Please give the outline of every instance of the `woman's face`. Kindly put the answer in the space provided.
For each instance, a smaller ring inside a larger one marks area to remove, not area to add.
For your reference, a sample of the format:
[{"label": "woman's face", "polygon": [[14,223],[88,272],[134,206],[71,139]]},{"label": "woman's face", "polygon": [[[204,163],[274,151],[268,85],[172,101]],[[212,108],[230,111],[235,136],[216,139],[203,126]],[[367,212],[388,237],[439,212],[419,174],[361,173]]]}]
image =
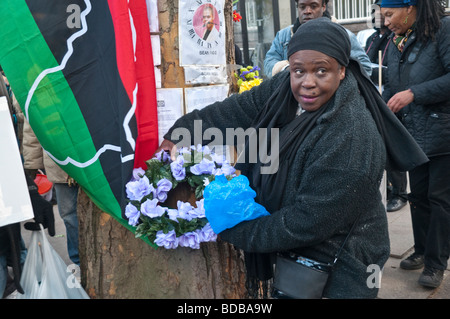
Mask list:
[{"label": "woman's face", "polygon": [[340,81],[345,78],[345,68],[338,63],[336,59],[317,51],[309,50],[302,50],[295,53],[289,57],[290,69],[290,77],[291,89],[295,98],[304,110],[309,111],[316,111],[323,105],[330,100],[340,85]]},{"label": "woman's face", "polygon": [[399,8],[381,8],[381,13],[384,17],[384,25],[397,35],[404,35],[408,29],[412,26],[416,19],[415,12],[412,7],[403,7]]}]

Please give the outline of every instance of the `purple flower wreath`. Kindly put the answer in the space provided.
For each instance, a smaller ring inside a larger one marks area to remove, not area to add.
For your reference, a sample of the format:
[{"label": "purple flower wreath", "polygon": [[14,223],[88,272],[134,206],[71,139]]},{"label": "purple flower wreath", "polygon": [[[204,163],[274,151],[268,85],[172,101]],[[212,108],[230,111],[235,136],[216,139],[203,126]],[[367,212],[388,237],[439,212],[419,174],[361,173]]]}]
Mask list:
[{"label": "purple flower wreath", "polygon": [[[133,170],[133,177],[126,185],[126,192],[129,202],[125,209],[125,213],[129,224],[136,227],[135,237],[148,237],[155,245],[169,249],[174,249],[178,247],[188,247],[199,250],[201,242],[208,242],[215,241],[217,237],[207,219],[205,215],[203,192],[206,185],[213,181],[216,175],[224,175],[228,179],[235,177],[235,169],[227,162],[225,158],[214,153],[207,146],[200,146],[180,149],[176,161],[171,161],[167,152],[162,151],[153,158],[147,161],[147,170],[139,168]],[[189,202],[178,201],[176,209],[163,206],[169,192],[182,182],[186,182],[195,190],[196,205],[192,206]]]}]

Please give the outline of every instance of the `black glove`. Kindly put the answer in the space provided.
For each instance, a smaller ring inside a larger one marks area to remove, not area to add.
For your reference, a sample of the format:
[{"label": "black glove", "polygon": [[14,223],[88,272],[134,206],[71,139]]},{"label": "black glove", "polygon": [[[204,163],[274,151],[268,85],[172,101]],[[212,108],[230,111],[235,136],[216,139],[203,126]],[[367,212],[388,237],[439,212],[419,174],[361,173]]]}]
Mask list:
[{"label": "black glove", "polygon": [[36,169],[25,169],[25,174],[28,176],[34,181],[34,180],[36,177],[38,170]]},{"label": "black glove", "polygon": [[41,196],[38,192],[37,187],[33,181],[26,174],[27,183],[29,188],[29,192],[34,213],[34,218],[35,222],[28,222],[24,224],[25,229],[30,230],[40,230],[39,224],[42,224],[44,228],[48,228],[48,232],[50,236],[55,236],[55,223],[53,211],[53,206]]}]

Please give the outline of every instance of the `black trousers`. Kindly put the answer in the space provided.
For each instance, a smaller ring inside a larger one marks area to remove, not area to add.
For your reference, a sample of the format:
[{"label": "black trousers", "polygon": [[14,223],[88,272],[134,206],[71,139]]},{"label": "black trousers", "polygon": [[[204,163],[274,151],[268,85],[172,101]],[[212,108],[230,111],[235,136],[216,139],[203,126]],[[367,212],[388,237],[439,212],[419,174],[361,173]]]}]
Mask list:
[{"label": "black trousers", "polygon": [[425,266],[436,268],[442,270],[446,269],[449,256],[450,256],[450,155],[431,157],[429,162],[420,166],[409,172],[409,177],[411,193],[408,196],[410,203],[415,248],[415,252],[424,255],[425,259]]},{"label": "black trousers", "polygon": [[398,197],[402,198],[405,202],[408,200],[407,189],[407,177],[406,172],[396,171],[398,170],[392,170],[388,169],[387,171],[388,191],[388,200],[393,198]]}]

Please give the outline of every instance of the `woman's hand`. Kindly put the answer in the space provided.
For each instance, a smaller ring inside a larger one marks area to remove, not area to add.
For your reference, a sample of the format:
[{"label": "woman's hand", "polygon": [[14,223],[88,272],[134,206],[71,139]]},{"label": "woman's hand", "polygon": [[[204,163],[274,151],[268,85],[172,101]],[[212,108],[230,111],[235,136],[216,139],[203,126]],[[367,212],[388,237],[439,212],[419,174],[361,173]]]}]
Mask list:
[{"label": "woman's hand", "polygon": [[175,144],[169,140],[164,139],[160,146],[158,148],[155,152],[155,154],[161,152],[161,150],[168,151],[170,155],[172,161],[174,161],[176,160],[176,156],[177,148]]},{"label": "woman's hand", "polygon": [[414,96],[413,92],[409,89],[408,90],[402,91],[396,94],[388,101],[387,106],[395,113],[399,111],[404,107],[414,101]]}]

